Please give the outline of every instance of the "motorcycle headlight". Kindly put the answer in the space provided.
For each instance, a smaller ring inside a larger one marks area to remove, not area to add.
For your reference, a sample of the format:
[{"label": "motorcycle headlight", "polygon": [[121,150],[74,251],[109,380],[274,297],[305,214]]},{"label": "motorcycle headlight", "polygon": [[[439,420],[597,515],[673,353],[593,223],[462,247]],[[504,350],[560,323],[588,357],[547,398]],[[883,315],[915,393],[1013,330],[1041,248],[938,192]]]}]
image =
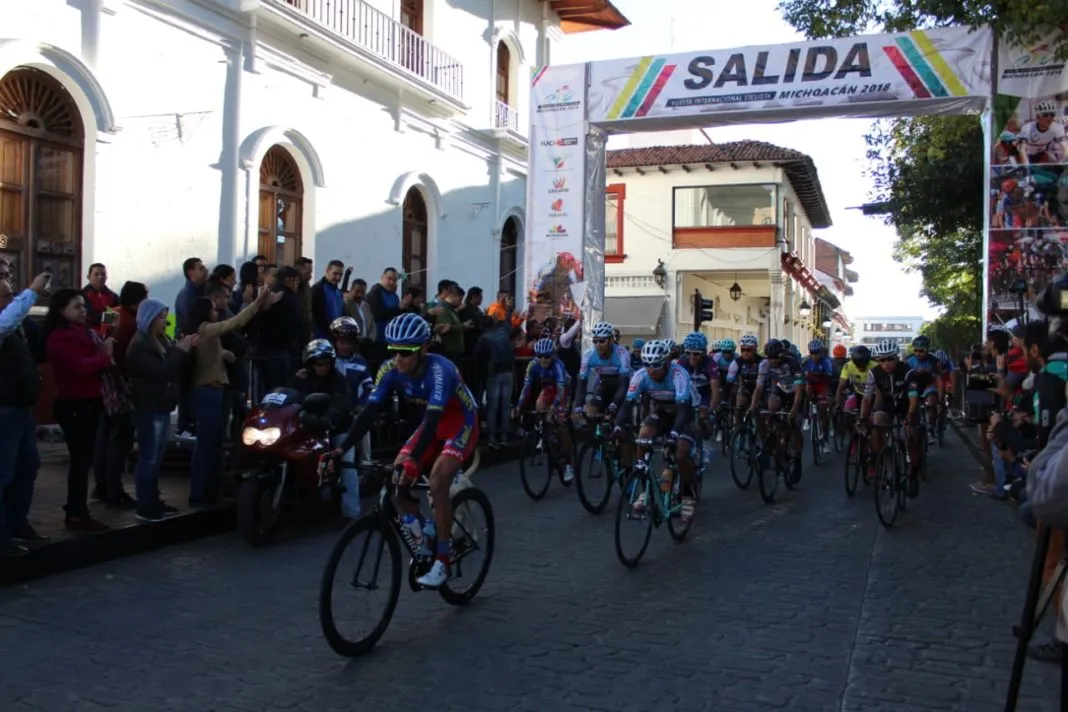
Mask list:
[{"label": "motorcycle headlight", "polygon": [[245,427],[241,435],[242,443],[246,446],[252,446],[258,444],[267,448],[277,442],[281,435],[281,430],[276,427],[267,428],[262,430],[252,427]]}]

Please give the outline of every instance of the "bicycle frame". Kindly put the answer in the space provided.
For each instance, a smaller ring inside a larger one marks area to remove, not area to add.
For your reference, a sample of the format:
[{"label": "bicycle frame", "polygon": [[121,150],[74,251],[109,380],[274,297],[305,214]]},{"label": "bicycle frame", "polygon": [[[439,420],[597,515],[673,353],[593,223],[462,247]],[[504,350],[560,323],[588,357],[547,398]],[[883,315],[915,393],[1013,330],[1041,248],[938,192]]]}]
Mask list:
[{"label": "bicycle frame", "polygon": [[[645,474],[647,500],[654,500],[656,504],[654,512],[657,516],[657,525],[663,520],[667,520],[675,513],[681,510],[681,503],[675,507],[670,507],[670,491],[666,493],[662,492],[659,487],[660,473],[654,473],[650,470],[653,454],[653,450],[657,445],[656,440],[640,438],[633,441],[636,446],[645,448],[645,452],[641,459],[635,462],[635,475],[630,482],[639,481],[641,472]],[[666,463],[672,474],[672,487],[677,486],[680,475],[678,471],[673,449],[661,443],[662,450]],[[653,474],[656,474],[657,482],[653,482]]]}]

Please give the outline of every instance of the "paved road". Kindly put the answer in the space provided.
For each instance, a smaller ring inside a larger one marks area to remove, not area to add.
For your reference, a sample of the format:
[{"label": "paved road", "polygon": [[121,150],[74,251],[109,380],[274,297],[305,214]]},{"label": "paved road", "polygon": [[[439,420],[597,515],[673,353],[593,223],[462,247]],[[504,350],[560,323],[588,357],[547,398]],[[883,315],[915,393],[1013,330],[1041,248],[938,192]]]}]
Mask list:
[{"label": "paved road", "polygon": [[[755,490],[738,492],[724,470],[706,498],[689,541],[677,546],[658,530],[640,568],[625,571],[613,555],[612,516],[591,517],[558,484],[540,504],[525,499],[512,466],[481,473],[475,479],[492,496],[499,523],[498,551],[490,579],[475,606],[453,610],[433,595],[404,592],[392,626],[375,653],[353,663],[335,657],[321,639],[315,610],[319,573],[335,535],[325,532],[294,537],[270,550],[249,550],[229,535],[55,577],[0,594],[0,706],[5,712],[127,710],[211,712],[368,709],[563,712],[567,710],[762,710],[898,712],[1000,710],[1014,648],[1009,632],[1021,604],[1032,543],[1009,506],[972,496],[965,486],[975,465],[959,442],[934,456],[935,479],[897,530],[886,534],[877,523],[870,496],[846,501],[837,462],[807,474],[800,491],[774,506],[762,505]],[[1056,669],[1029,663],[1022,711],[1056,710]]]}]

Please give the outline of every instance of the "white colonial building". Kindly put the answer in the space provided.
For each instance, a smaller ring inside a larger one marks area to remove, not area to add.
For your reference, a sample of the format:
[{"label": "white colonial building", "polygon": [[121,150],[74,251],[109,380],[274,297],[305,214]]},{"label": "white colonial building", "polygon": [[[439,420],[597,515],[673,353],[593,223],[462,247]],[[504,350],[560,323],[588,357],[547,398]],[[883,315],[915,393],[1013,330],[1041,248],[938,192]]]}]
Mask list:
[{"label": "white colonial building", "polygon": [[492,290],[497,282],[513,290],[524,221],[528,76],[532,67],[551,62],[553,46],[568,32],[619,27],[628,22],[605,0],[203,0],[37,0],[6,4],[0,31],[0,255],[15,262],[19,284],[48,265],[56,275],[53,288],[81,285],[88,263],[107,263],[115,287],[130,279],[146,282],[156,296],[170,301],[181,283],[180,264],[188,256],[235,265],[258,252],[287,265],[302,254],[321,262],[334,257],[356,266],[356,274],[374,281],[386,265],[404,269],[415,284],[432,284],[444,276]]},{"label": "white colonial building", "polygon": [[[694,328],[694,292],[714,303],[712,318],[700,326],[710,339],[734,338],[751,331],[762,339],[787,338],[802,344],[827,330],[822,321],[835,319],[842,303],[817,278],[814,229],[827,228],[832,222],[813,159],[797,151],[756,141],[712,144],[698,131],[613,137],[607,157],[606,216],[606,315],[628,336],[669,336],[677,339]],[[655,145],[666,140],[683,141],[673,145]]]}]

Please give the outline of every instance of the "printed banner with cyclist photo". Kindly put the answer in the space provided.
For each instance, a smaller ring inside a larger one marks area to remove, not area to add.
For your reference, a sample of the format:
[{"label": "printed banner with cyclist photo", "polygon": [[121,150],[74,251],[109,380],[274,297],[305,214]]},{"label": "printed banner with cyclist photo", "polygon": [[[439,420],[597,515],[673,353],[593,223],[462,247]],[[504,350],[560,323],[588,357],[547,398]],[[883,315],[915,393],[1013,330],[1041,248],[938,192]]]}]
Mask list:
[{"label": "printed banner with cyclist photo", "polygon": [[990,216],[987,271],[988,323],[1003,323],[1017,315],[1023,305],[1031,303],[1053,277],[1068,270],[1068,86],[1065,64],[1052,54],[1058,38],[1053,36],[1028,48],[999,45],[999,75],[993,108],[989,184]]}]

